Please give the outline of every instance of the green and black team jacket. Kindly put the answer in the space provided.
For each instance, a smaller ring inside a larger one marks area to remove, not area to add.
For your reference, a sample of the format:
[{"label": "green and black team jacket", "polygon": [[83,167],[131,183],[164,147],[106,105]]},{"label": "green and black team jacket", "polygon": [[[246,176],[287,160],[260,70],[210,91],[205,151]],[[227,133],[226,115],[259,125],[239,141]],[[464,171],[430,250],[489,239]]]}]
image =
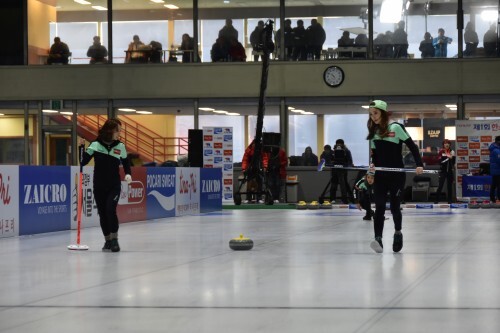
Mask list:
[{"label": "green and black team jacket", "polygon": [[367,196],[369,198],[370,202],[373,202],[374,193],[374,189],[373,185],[371,185],[366,181],[365,177],[363,177],[356,183],[353,189],[353,195],[357,203],[361,203],[360,202],[363,198]]},{"label": "green and black team jacket", "polygon": [[410,150],[418,167],[422,167],[423,165],[419,150],[408,133],[405,129],[404,126],[395,122],[390,124],[389,125],[389,132],[387,137],[381,138],[378,131],[370,141],[370,147],[372,151],[372,163],[377,167],[403,168],[404,166],[402,154],[402,143],[406,144]]},{"label": "green and black team jacket", "polygon": [[121,142],[117,140],[112,142],[111,144],[107,144],[98,139],[91,143],[84,153],[82,159],[81,164],[84,165],[88,164],[91,159],[94,158],[94,187],[106,187],[118,186],[121,184],[121,180],[119,172],[119,167],[121,163],[124,168],[125,174],[131,174],[131,169],[129,159],[128,161],[125,145]]}]

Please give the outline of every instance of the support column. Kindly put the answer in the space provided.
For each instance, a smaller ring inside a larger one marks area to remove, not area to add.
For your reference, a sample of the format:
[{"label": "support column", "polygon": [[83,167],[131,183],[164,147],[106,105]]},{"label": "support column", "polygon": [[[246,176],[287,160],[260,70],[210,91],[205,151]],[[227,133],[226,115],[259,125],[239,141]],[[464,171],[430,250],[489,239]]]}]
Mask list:
[{"label": "support column", "polygon": [[72,162],[71,160],[72,165],[77,166],[79,165],[78,147],[78,143],[77,122],[77,103],[78,103],[75,99],[72,103],[72,129],[71,134],[72,142],[71,146],[72,158]]},{"label": "support column", "polygon": [[289,144],[289,135],[288,126],[289,124],[286,100],[283,96],[280,101],[280,124],[281,142],[281,146],[285,151],[287,154],[288,157],[289,155],[289,150],[288,152]]},{"label": "support column", "polygon": [[29,104],[26,100],[24,103],[24,165],[31,165],[30,156],[29,133]]},{"label": "support column", "polygon": [[39,100],[38,104],[38,108],[37,113],[38,117],[37,126],[37,138],[38,144],[37,142],[38,150],[38,165],[45,165],[45,150],[46,152],[44,139],[43,124],[43,114],[42,110],[43,106],[43,102]]},{"label": "support column", "polygon": [[194,129],[199,129],[199,101],[198,99],[194,99],[193,103],[194,115]]},{"label": "support column", "polygon": [[465,104],[463,100],[463,95],[458,95],[457,102],[457,110],[456,119],[459,120],[466,120],[465,113]]}]

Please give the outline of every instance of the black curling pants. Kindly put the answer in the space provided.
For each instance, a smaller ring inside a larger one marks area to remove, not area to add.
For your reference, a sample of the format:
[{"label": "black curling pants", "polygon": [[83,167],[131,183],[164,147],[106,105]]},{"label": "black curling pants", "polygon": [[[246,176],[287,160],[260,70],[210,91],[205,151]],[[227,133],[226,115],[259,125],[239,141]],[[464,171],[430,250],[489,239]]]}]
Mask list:
[{"label": "black curling pants", "polygon": [[402,228],[402,214],[400,208],[401,196],[402,198],[406,175],[404,172],[389,172],[377,171],[375,175],[374,192],[374,198],[376,209],[374,219],[374,227],[375,237],[382,237],[383,233],[385,216],[385,210],[387,198],[387,193],[389,193],[390,203],[390,207],[396,231],[400,231]]},{"label": "black curling pants", "polygon": [[439,174],[439,181],[438,188],[436,194],[436,202],[439,202],[440,198],[441,191],[444,185],[445,180],[447,183],[447,198],[449,203],[453,202],[452,201],[452,197],[453,191],[452,192],[453,176],[453,172],[445,172],[441,171]]},{"label": "black curling pants", "polygon": [[108,236],[111,233],[118,233],[119,224],[117,215],[116,210],[121,190],[121,184],[118,185],[110,187],[100,187],[94,186],[94,195],[100,220],[100,225],[104,236]]}]

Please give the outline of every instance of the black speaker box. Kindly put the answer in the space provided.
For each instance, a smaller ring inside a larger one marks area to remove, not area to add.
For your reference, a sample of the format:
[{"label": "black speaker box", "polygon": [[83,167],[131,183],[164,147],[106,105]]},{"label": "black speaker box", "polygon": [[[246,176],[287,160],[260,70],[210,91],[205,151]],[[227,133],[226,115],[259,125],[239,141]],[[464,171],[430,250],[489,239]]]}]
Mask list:
[{"label": "black speaker box", "polygon": [[190,167],[203,167],[203,131],[198,129],[188,129],[188,161]]},{"label": "black speaker box", "polygon": [[280,147],[281,139],[281,135],[280,133],[268,132],[264,132],[262,135],[262,140],[263,146],[272,147]]}]

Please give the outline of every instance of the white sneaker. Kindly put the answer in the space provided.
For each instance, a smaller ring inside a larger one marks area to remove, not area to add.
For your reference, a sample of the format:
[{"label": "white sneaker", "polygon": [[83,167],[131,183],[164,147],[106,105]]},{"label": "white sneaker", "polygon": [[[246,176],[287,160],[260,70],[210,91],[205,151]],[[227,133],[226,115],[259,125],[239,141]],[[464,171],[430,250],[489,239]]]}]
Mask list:
[{"label": "white sneaker", "polygon": [[274,200],[275,205],[276,204],[281,202],[278,200]]},{"label": "white sneaker", "polygon": [[383,253],[382,237],[376,237],[375,240],[372,241],[370,245],[371,249],[375,251],[377,253]]}]

